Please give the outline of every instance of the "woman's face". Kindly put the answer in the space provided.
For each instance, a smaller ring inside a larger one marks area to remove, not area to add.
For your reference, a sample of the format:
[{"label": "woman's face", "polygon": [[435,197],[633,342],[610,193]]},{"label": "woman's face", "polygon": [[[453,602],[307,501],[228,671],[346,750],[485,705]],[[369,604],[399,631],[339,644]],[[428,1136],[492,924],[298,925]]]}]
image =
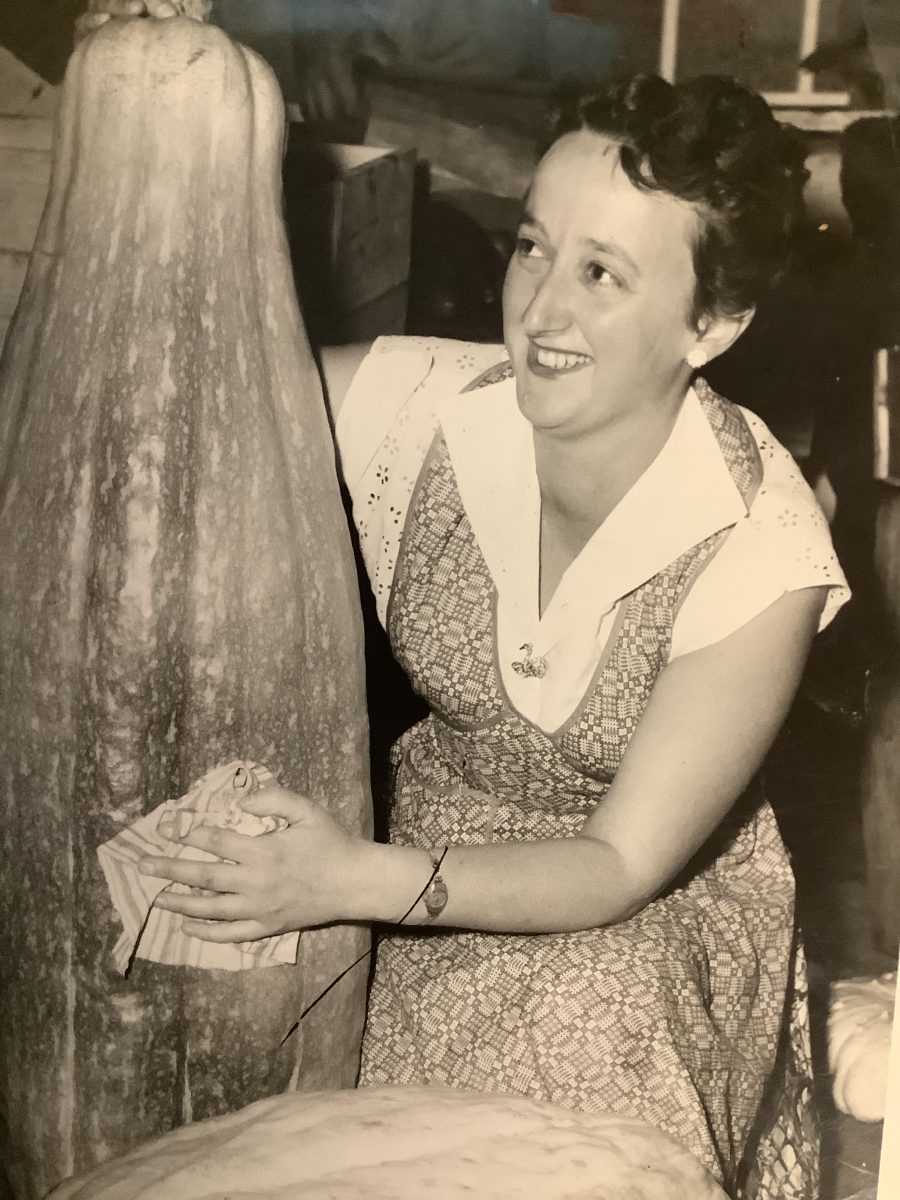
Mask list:
[{"label": "woman's face", "polygon": [[700,219],[690,206],[669,195],[636,189],[620,166],[618,143],[588,130],[566,134],[550,148],[536,170],[504,288],[504,334],[515,374],[519,406],[536,428],[558,436],[577,436],[603,429],[618,421],[658,417],[662,409],[679,401],[689,376],[684,357],[697,343],[697,333],[688,324],[695,283],[691,249]]}]

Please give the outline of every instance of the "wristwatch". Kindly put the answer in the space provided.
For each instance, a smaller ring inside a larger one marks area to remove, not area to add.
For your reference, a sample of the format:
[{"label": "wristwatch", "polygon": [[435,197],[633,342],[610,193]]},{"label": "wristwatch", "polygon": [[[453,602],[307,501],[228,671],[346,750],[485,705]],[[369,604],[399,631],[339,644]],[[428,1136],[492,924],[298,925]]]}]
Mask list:
[{"label": "wristwatch", "polygon": [[440,868],[447,851],[446,846],[440,856],[431,851],[428,852],[432,863],[433,873],[429,884],[422,898],[427,911],[426,924],[436,919],[441,913],[447,904],[449,896],[448,889],[440,873]]}]

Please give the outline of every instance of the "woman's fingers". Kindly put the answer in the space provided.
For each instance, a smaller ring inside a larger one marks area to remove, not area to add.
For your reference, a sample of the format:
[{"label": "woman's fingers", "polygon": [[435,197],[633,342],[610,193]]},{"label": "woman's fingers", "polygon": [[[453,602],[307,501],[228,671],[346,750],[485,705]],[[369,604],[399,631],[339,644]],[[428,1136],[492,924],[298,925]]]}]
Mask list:
[{"label": "woman's fingers", "polygon": [[257,922],[249,920],[205,922],[207,921],[186,919],[183,923],[182,927],[185,934],[196,937],[208,942],[227,943],[256,940],[266,935]]},{"label": "woman's fingers", "polygon": [[184,884],[188,886],[214,892],[235,892],[240,890],[241,868],[231,864],[214,862],[212,863],[158,856],[147,856],[141,860],[140,869],[143,874]]},{"label": "woman's fingers", "polygon": [[163,819],[157,826],[157,832],[175,842],[211,853],[222,859],[238,863],[258,862],[262,856],[260,847],[255,844],[256,839],[221,827],[201,823],[194,826],[181,836],[177,836],[175,823]]},{"label": "woman's fingers", "polygon": [[191,820],[191,813],[179,812],[157,824],[158,833],[178,844],[207,852],[211,862],[154,854],[142,860],[141,869],[146,875],[215,895],[183,896],[169,892],[158,901],[160,907],[202,924],[182,925],[184,932],[221,943],[258,938],[336,920],[339,909],[331,893],[331,878],[345,862],[350,839],[325,809],[303,796],[272,785],[242,802],[241,808],[252,814],[286,818],[289,828],[250,838],[231,829],[201,823],[177,837],[180,816]]},{"label": "woman's fingers", "polygon": [[297,824],[319,810],[319,806],[306,797],[277,786],[269,786],[261,789],[241,802],[241,808],[246,812],[259,816],[281,816],[291,824]]},{"label": "woman's fingers", "polygon": [[231,894],[217,894],[205,896],[169,891],[164,891],[156,898],[155,907],[194,919],[221,921],[231,921],[248,918],[248,908],[246,900],[242,896]]}]

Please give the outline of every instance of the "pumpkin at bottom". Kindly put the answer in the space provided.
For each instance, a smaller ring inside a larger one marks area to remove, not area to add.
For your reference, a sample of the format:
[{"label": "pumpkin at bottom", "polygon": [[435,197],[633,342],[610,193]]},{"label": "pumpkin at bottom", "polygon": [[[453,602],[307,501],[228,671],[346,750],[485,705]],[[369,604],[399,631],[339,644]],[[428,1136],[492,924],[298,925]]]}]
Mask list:
[{"label": "pumpkin at bottom", "polygon": [[440,1088],[383,1087],[316,1093],[282,1095],[257,1102],[238,1112],[181,1128],[93,1171],[61,1184],[49,1200],[211,1200],[295,1200],[418,1200],[429,1195],[444,1200],[509,1200],[526,1196],[531,1200],[724,1200],[725,1195],[702,1164],[668,1135],[641,1120],[624,1116],[582,1113],[517,1096]]}]

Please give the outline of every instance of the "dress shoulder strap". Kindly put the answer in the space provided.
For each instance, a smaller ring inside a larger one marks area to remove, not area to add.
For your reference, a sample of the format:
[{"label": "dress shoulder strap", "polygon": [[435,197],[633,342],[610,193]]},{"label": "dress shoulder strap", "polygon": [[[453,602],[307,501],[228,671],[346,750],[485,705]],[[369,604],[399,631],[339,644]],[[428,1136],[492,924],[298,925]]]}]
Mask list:
[{"label": "dress shoulder strap", "polygon": [[749,507],[761,484],[763,476],[763,466],[758,446],[746,420],[739,407],[716,393],[704,378],[697,378],[694,383],[694,389],[706,417],[718,441],[724,460],[745,503]]}]

